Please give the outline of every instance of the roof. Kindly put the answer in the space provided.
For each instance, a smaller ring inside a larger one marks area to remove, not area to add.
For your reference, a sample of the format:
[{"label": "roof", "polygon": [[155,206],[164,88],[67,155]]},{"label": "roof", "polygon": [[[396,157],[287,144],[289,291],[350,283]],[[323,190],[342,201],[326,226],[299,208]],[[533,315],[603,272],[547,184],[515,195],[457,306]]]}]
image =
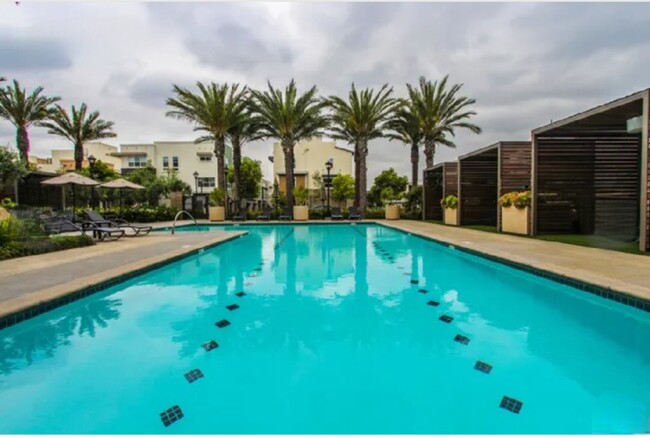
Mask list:
[{"label": "roof", "polygon": [[[294,175],[308,175],[308,172],[306,171],[293,171]],[[283,171],[281,172],[277,172],[278,175],[280,175],[284,176],[287,173]]]},{"label": "roof", "polygon": [[519,141],[513,141],[507,140],[509,141],[499,141],[490,145],[478,149],[458,157],[458,160],[460,160],[468,158],[488,152],[494,149],[497,149],[503,145],[513,144],[529,145],[532,143],[526,140],[526,141],[521,140]]},{"label": "roof", "polygon": [[641,100],[649,94],[650,88],[647,88],[609,102],[581,112],[557,121],[542,126],[532,130],[533,135],[541,133],[593,116],[633,102],[639,100]]},{"label": "roof", "polygon": [[119,157],[129,157],[134,156],[132,157],[139,156],[147,156],[147,152],[143,151],[128,151],[124,152],[117,152],[109,154],[110,156]]}]

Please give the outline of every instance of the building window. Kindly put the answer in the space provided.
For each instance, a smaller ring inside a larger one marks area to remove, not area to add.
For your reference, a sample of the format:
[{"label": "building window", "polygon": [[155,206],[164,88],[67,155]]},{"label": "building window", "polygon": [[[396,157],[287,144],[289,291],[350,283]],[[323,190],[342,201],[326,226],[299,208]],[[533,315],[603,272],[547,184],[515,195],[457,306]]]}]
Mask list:
[{"label": "building window", "polygon": [[128,157],[128,167],[131,168],[135,168],[146,167],[147,163],[147,161],[146,157],[142,156],[130,156],[132,157]]},{"label": "building window", "polygon": [[212,155],[202,155],[199,157],[201,162],[208,162],[212,161]]},{"label": "building window", "polygon": [[163,158],[163,166],[164,168],[168,168],[169,166],[169,157],[165,156]]},{"label": "building window", "polygon": [[213,188],[216,186],[216,182],[214,177],[199,177],[197,181],[199,187],[208,188]]},{"label": "building window", "polygon": [[175,157],[172,157],[172,166],[174,169],[178,169],[179,165],[179,160],[177,156],[173,156]]}]

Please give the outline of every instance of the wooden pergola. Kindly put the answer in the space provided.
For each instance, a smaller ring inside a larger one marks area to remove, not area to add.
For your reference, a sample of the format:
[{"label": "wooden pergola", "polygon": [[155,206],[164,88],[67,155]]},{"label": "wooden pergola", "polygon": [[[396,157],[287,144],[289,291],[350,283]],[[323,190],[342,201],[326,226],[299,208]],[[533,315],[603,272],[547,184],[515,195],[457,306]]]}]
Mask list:
[{"label": "wooden pergola", "polygon": [[648,134],[650,91],[647,89],[536,129],[532,131],[532,193],[533,197],[532,220],[533,234],[594,234],[625,242],[638,241],[640,250],[647,251],[650,245],[648,227],[650,216],[648,173]]},{"label": "wooden pergola", "polygon": [[424,170],[423,177],[424,184],[423,189],[423,220],[443,220],[443,215],[442,208],[440,204],[441,199],[449,195],[458,195],[458,180],[457,176],[458,162],[444,162]]},{"label": "wooden pergola", "polygon": [[459,225],[487,225],[500,227],[500,210],[497,204],[498,198],[507,192],[527,190],[530,186],[531,158],[531,143],[527,141],[502,141],[459,157],[458,161]]}]

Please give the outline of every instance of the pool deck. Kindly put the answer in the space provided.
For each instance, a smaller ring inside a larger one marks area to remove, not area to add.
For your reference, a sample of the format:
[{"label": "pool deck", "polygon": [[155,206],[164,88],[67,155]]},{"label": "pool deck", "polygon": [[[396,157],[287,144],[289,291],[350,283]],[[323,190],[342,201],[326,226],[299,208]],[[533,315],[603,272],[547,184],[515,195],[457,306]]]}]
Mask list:
[{"label": "pool deck", "polygon": [[645,300],[650,300],[650,257],[614,251],[540,240],[524,237],[495,233],[409,220],[390,221],[378,220],[378,223],[420,236],[425,237],[466,249],[553,273],[565,277],[627,294]]},{"label": "pool deck", "polygon": [[0,261],[0,319],[20,312],[46,302],[61,298],[90,286],[99,284],[161,263],[241,236],[246,232],[199,232],[197,233],[159,234],[130,238],[123,238],[117,241],[100,242],[93,246],[66,250],[45,254]]}]

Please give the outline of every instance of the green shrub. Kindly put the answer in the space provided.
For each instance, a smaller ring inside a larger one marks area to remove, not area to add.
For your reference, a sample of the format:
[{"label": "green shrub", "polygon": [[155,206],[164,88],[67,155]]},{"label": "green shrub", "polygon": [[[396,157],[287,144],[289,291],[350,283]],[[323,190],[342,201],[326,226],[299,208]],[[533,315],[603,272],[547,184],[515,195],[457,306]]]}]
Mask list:
[{"label": "green shrub", "polygon": [[0,245],[6,244],[15,241],[22,241],[31,239],[35,237],[42,237],[46,235],[40,227],[40,225],[37,221],[24,219],[9,218],[4,220],[0,221]]},{"label": "green shrub", "polygon": [[309,193],[307,189],[303,187],[297,187],[293,189],[293,193],[296,205],[301,206],[306,206],[309,197]]},{"label": "green shrub", "polygon": [[507,193],[500,197],[498,201],[498,205],[502,207],[509,207],[513,205],[518,209],[522,209],[531,205],[531,199],[529,190],[522,192],[511,192]]},{"label": "green shrub", "polygon": [[209,195],[210,201],[210,206],[224,206],[225,200],[225,190],[222,188],[215,188],[215,189],[211,191]]},{"label": "green shrub", "polygon": [[384,219],[385,217],[385,209],[383,208],[367,208],[364,217],[366,219]]},{"label": "green shrub", "polygon": [[402,219],[417,220],[422,220],[422,212],[418,210],[404,210],[406,211],[402,211],[400,215]]},{"label": "green shrub", "polygon": [[326,208],[324,209],[311,209],[309,212],[309,218],[312,219],[324,219],[327,215],[327,210]]},{"label": "green shrub", "polygon": [[8,209],[15,208],[17,204],[14,202],[13,202],[11,198],[3,198],[1,202],[1,206]]},{"label": "green shrub", "polygon": [[68,249],[94,245],[95,243],[89,235],[81,235],[79,236],[40,237],[24,240],[14,240],[0,246],[0,260],[4,260],[19,257],[41,254]]},{"label": "green shrub", "polygon": [[[104,216],[114,216],[119,217],[129,222],[134,222],[143,223],[169,221],[173,220],[179,210],[173,207],[161,206],[157,206],[153,207],[149,206],[137,206],[135,207],[114,208],[106,209],[98,209],[97,211]],[[77,209],[75,212],[78,217],[83,217],[83,209]]]},{"label": "green shrub", "polygon": [[248,212],[247,210],[246,216],[248,220],[256,220],[258,217],[262,212],[257,210],[249,210]]},{"label": "green shrub", "polygon": [[458,197],[457,197],[453,195],[449,195],[442,199],[440,203],[443,208],[457,209],[458,205]]}]

